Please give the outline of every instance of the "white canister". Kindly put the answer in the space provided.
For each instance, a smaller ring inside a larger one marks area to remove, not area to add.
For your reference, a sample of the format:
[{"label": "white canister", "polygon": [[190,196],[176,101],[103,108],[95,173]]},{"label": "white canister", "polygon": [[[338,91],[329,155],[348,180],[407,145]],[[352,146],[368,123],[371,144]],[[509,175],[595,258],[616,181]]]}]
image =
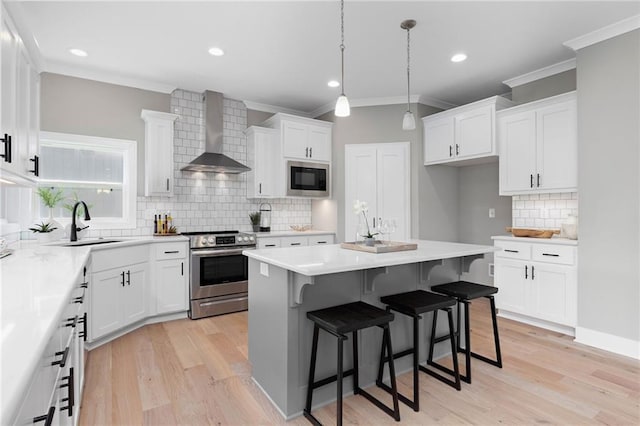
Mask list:
[{"label": "white canister", "polygon": [[561,228],[561,236],[573,240],[577,240],[578,236],[578,225],[577,216],[573,215],[569,215],[566,220],[566,222],[562,223]]}]

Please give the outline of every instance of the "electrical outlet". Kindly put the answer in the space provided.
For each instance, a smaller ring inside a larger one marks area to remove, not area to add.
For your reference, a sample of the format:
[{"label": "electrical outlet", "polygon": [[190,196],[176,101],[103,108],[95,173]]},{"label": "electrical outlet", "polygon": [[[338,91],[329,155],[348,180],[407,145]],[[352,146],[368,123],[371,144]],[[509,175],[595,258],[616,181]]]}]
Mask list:
[{"label": "electrical outlet", "polygon": [[269,277],[269,265],[265,263],[260,263],[260,274],[266,277]]},{"label": "electrical outlet", "polygon": [[490,208],[489,211],[489,218],[495,218],[495,208]]},{"label": "electrical outlet", "polygon": [[488,274],[490,277],[494,277],[494,265],[493,263],[489,263],[488,266]]}]

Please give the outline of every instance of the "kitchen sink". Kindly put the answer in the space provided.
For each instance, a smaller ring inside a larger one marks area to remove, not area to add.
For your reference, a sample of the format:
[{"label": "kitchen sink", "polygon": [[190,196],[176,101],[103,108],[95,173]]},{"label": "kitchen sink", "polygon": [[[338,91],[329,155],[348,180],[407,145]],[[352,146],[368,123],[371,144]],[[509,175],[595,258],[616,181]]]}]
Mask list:
[{"label": "kitchen sink", "polygon": [[94,240],[82,240],[73,242],[69,242],[57,243],[53,245],[68,247],[76,247],[81,246],[96,245],[112,243],[120,242],[123,240],[113,239],[98,239]]}]

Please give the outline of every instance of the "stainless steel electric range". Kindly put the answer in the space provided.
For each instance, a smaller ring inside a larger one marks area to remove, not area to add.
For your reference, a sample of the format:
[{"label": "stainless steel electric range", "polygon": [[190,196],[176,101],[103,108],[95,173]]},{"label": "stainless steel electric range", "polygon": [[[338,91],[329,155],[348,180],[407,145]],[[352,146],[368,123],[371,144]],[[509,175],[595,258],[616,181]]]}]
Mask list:
[{"label": "stainless steel electric range", "polygon": [[191,260],[190,287],[190,306],[189,315],[190,319],[196,319],[248,309],[248,259],[242,255],[242,250],[255,249],[256,245],[255,235],[236,231],[213,231],[211,232],[190,232],[182,234],[190,237],[190,256]]}]

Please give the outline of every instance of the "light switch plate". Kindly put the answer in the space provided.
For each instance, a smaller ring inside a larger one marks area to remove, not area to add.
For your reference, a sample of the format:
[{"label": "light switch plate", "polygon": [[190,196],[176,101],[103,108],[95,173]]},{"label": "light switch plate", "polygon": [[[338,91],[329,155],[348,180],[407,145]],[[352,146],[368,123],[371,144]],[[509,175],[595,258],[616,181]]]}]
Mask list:
[{"label": "light switch plate", "polygon": [[269,265],[265,263],[260,263],[260,274],[266,277],[269,277]]},{"label": "light switch plate", "polygon": [[489,211],[489,218],[495,218],[496,212],[495,213],[495,208],[490,208]]}]

